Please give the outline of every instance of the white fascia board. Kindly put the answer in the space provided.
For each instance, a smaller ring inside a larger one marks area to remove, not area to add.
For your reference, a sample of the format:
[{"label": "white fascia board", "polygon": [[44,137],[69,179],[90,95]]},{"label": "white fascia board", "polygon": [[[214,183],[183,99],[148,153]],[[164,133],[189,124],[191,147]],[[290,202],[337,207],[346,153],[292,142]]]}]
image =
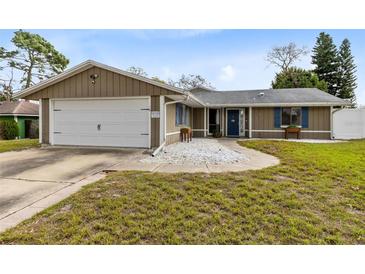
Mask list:
[{"label": "white fascia board", "polygon": [[[326,106],[330,107],[331,106],[341,106],[341,104],[335,103],[320,103],[306,102],[298,103],[266,103],[246,104],[213,104],[215,105],[206,104],[206,107],[272,107],[301,106]],[[343,105],[347,105],[345,102]]]},{"label": "white fascia board", "polygon": [[11,113],[9,114],[0,114],[0,116],[15,116],[30,117],[39,117],[39,115],[24,114],[17,114]]},{"label": "white fascia board", "polygon": [[79,73],[84,67],[85,70],[91,67],[92,67],[91,62],[90,60],[83,62],[61,73],[39,83],[35,85],[25,89],[22,91],[14,94],[14,98],[18,98],[19,99],[23,97],[31,94],[41,89],[58,82],[58,81],[63,79],[67,77],[68,76],[72,76],[74,72],[75,73]]},{"label": "white fascia board", "polygon": [[41,82],[18,93],[13,95],[16,98],[22,98],[35,92],[41,89],[51,85],[68,77],[94,66],[107,70],[132,78],[145,82],[149,83],[156,86],[182,94],[187,94],[184,90],[167,84],[161,83],[145,77],[141,76],[113,67],[91,60],[86,61],[81,63],[51,78]]}]

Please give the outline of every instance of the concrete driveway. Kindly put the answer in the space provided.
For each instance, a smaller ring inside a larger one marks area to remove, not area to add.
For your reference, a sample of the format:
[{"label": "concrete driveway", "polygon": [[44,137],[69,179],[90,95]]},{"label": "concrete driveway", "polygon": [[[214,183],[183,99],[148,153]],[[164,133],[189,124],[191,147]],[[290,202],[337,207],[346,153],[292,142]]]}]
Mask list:
[{"label": "concrete driveway", "polygon": [[213,165],[202,162],[197,165],[151,162],[147,158],[151,157],[142,150],[134,149],[107,149],[67,148],[50,148],[32,149],[15,152],[0,153],[0,232],[30,217],[44,209],[66,198],[77,191],[83,186],[104,177],[103,170],[110,171],[135,170],[154,172],[167,172],[171,173],[182,172],[229,172],[259,169],[279,164],[279,159],[261,152],[243,147],[237,144],[236,140],[226,139],[220,139],[219,143],[229,149],[243,154],[248,159],[234,164],[230,163]]},{"label": "concrete driveway", "polygon": [[99,172],[103,170],[108,169],[121,162],[133,161],[143,157],[143,150],[121,149],[113,149],[65,148],[43,148],[39,149],[32,149],[14,152],[0,153],[0,231],[17,223],[52,204],[61,200],[77,190],[83,185],[98,179],[102,177]]}]

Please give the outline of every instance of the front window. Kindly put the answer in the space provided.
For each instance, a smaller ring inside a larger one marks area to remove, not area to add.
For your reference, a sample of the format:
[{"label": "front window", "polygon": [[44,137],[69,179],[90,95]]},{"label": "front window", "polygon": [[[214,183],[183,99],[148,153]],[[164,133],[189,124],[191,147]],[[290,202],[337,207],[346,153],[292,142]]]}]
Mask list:
[{"label": "front window", "polygon": [[185,125],[186,126],[190,125],[190,108],[185,105],[178,103],[176,105],[176,121],[175,121],[177,126]]},{"label": "front window", "polygon": [[285,126],[293,125],[298,126],[302,125],[301,124],[301,108],[282,108],[282,120],[281,118],[282,123],[281,124]]}]

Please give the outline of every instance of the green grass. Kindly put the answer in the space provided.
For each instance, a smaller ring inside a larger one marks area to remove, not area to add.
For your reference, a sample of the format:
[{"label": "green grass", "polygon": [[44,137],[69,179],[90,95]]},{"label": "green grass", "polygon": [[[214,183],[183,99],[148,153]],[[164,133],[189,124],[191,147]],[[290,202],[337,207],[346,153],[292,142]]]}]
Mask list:
[{"label": "green grass", "polygon": [[240,144],[277,156],[282,160],[280,165],[257,171],[219,174],[155,174],[139,172],[123,172],[111,174],[107,178],[85,187],[80,191],[56,205],[0,235],[0,243],[5,244],[365,244],[365,140],[333,144],[311,144],[271,141],[262,141],[245,141]]},{"label": "green grass", "polygon": [[39,147],[39,140],[37,139],[21,139],[19,140],[0,140],[0,153],[2,152],[6,152],[16,150],[29,149],[27,148]]}]

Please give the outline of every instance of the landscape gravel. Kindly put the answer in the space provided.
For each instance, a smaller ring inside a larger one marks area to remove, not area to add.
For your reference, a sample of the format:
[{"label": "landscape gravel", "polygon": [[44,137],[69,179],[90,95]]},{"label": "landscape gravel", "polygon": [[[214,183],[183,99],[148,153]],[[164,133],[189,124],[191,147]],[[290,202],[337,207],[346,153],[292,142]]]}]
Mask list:
[{"label": "landscape gravel", "polygon": [[246,156],[241,153],[228,148],[220,144],[217,140],[213,139],[194,139],[190,142],[180,142],[176,143],[166,146],[154,157],[149,157],[141,160],[142,162],[157,163],[184,164],[188,164],[199,165],[203,163],[216,165],[229,163],[233,164],[249,160]]}]

